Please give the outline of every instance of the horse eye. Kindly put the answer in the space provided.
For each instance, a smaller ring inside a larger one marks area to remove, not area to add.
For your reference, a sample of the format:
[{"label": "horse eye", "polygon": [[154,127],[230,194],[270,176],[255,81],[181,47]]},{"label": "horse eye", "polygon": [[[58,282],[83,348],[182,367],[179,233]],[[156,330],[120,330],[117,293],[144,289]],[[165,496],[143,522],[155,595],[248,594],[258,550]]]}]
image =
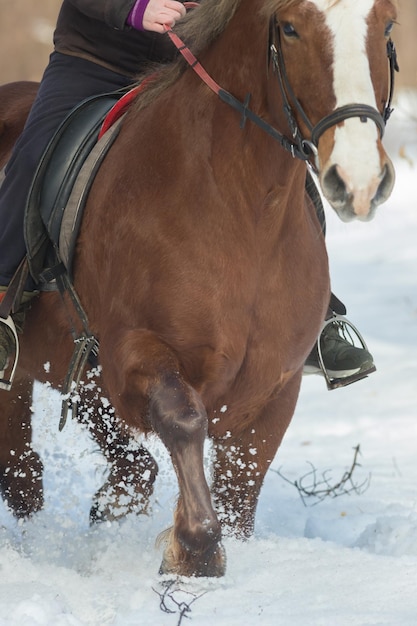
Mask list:
[{"label": "horse eye", "polygon": [[389,22],[385,30],[385,37],[389,37],[391,35],[394,25],[394,23],[393,22]]},{"label": "horse eye", "polygon": [[282,25],[282,28],[283,32],[286,37],[292,37],[297,38],[298,34],[294,27],[291,23],[287,22]]}]

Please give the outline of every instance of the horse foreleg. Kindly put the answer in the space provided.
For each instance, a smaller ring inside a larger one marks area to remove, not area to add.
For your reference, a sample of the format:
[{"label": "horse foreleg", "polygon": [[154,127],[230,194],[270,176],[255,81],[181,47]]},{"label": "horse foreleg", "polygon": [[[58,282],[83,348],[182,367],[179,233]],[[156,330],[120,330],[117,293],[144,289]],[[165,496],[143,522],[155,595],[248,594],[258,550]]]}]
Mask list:
[{"label": "horse foreleg", "polygon": [[212,493],[218,515],[226,532],[239,538],[248,538],[253,534],[257,504],[261,488],[267,471],[276,453],[294,412],[300,381],[297,375],[280,393],[278,397],[267,404],[251,427],[235,435],[232,429],[223,437],[214,439],[214,450],[215,454]]},{"label": "horse foreleg", "polygon": [[33,383],[30,379],[16,380],[10,392],[0,391],[0,492],[7,504],[15,515],[20,518],[28,516],[39,510],[43,505],[43,490],[42,481],[43,467],[38,454],[32,449],[31,440],[32,435],[31,418],[32,390]]},{"label": "horse foreleg", "polygon": [[[145,331],[128,331],[118,344],[119,352],[117,362],[123,364],[123,380],[116,399],[118,411],[130,425],[156,432],[169,451],[178,479],[180,495],[174,517],[174,526],[165,534],[166,546],[160,572],[189,576],[219,576],[224,573],[225,561],[221,541],[220,525],[212,505],[209,489],[204,475],[203,458],[204,441],[207,433],[207,415],[199,395],[185,380],[181,373],[181,367],[174,352],[152,333]],[[138,410],[142,412],[142,420],[148,422],[140,424]]]},{"label": "horse foreleg", "polygon": [[169,535],[161,571],[165,573],[173,573],[190,576],[219,576],[224,574],[224,556],[220,542],[221,534],[220,525],[212,506],[210,492],[205,478],[203,466],[203,448],[207,430],[207,416],[198,394],[176,374],[163,375],[154,388],[151,401],[151,419],[154,428],[169,451],[178,477],[180,495],[175,515],[175,524]]}]

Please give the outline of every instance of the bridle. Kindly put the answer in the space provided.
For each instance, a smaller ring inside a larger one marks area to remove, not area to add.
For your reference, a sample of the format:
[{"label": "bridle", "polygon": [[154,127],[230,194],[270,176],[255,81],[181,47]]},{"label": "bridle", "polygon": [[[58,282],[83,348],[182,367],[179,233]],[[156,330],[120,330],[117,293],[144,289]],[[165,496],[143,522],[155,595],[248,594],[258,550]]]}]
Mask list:
[{"label": "bridle", "polygon": [[[174,45],[190,66],[213,92],[217,94],[221,100],[236,110],[241,114],[241,129],[245,124],[247,119],[254,123],[274,139],[295,158],[305,161],[317,172],[317,151],[319,138],[325,131],[349,118],[358,117],[364,122],[371,118],[379,128],[381,139],[384,133],[386,123],[393,111],[391,107],[394,90],[394,81],[395,71],[399,71],[395,46],[390,38],[387,43],[387,53],[390,70],[390,81],[388,97],[382,115],[376,108],[363,104],[353,104],[339,107],[314,125],[310,121],[299,101],[292,90],[286,71],[281,44],[280,26],[275,16],[270,19],[268,50],[268,65],[272,63],[273,70],[277,75],[285,111],[292,137],[290,139],[256,114],[249,107],[251,93],[247,94],[243,103],[229,92],[221,87],[207,72],[179,36],[173,32],[172,28],[166,25],[165,30]],[[304,139],[294,113],[294,108],[310,132],[310,139]],[[185,2],[187,8],[198,6],[197,2]]]},{"label": "bridle", "polygon": [[[305,160],[316,159],[319,139],[325,131],[350,118],[359,117],[364,124],[369,119],[375,123],[379,130],[381,139],[384,134],[386,124],[393,111],[392,104],[394,88],[395,71],[399,71],[396,49],[391,37],[387,42],[387,53],[390,71],[388,96],[382,113],[370,105],[355,103],[342,106],[337,108],[314,125],[313,125],[293,91],[286,71],[281,42],[281,30],[280,25],[275,16],[270,19],[270,30],[268,52],[270,62],[277,77],[283,101],[284,110],[293,140],[297,143],[299,151],[305,153]],[[294,112],[296,112],[310,133],[310,139],[304,139]]]},{"label": "bridle", "polygon": [[[276,141],[295,158],[306,161],[312,156],[303,149],[305,148],[300,149],[298,143],[287,137],[251,110],[249,105],[251,94],[247,92],[244,102],[240,101],[228,91],[224,89],[211,77],[184,42],[172,29],[169,25],[165,25],[165,30],[171,41],[188,64],[204,83],[225,103],[234,109],[241,115],[240,128],[243,129],[248,119],[255,124]],[[198,4],[193,2],[186,2],[184,6],[198,6]]]}]

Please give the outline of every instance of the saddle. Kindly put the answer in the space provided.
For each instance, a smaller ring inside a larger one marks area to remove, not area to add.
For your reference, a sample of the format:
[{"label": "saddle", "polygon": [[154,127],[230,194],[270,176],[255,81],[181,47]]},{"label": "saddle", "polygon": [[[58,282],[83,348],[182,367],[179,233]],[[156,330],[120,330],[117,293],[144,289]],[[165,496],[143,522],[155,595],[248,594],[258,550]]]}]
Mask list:
[{"label": "saddle", "polygon": [[[71,388],[83,369],[87,359],[93,364],[97,364],[98,343],[88,330],[88,321],[72,284],[71,268],[76,241],[86,201],[97,170],[116,137],[125,112],[138,93],[145,87],[145,80],[140,85],[131,89],[107,93],[89,98],[73,109],[60,126],[45,150],[34,177],[25,209],[24,224],[24,233],[27,250],[27,255],[18,268],[0,305],[0,323],[7,325],[14,338],[15,354],[8,368],[9,374],[7,378],[4,371],[0,372],[0,389],[10,390],[15,373],[19,354],[19,340],[11,315],[19,307],[28,271],[43,290],[57,289],[69,291],[73,304],[81,320],[84,330],[80,336],[74,337],[75,348],[67,378],[64,384],[64,393]],[[68,405],[64,400],[62,418],[64,423]],[[3,174],[0,170],[0,185]]]},{"label": "saddle", "polygon": [[[53,259],[61,260],[70,275],[75,244],[81,221],[84,206],[96,172],[116,137],[120,126],[121,116],[115,113],[116,109],[121,115],[126,108],[123,98],[131,93],[117,91],[95,96],[84,101],[71,112],[59,127],[42,156],[31,187],[25,211],[24,229],[29,269],[36,282],[47,280],[45,270]],[[106,120],[106,131],[103,135],[101,130]],[[109,115],[113,122],[107,122]]]}]

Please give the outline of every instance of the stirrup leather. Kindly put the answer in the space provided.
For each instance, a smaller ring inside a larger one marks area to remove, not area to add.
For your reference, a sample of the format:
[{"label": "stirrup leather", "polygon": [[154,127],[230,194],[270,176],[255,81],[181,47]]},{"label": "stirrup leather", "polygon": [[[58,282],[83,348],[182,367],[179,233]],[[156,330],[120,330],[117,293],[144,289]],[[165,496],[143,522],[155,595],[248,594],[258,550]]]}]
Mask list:
[{"label": "stirrup leather", "polygon": [[[13,335],[14,339],[15,346],[15,350],[12,364],[9,363],[4,370],[0,371],[0,389],[10,391],[16,370],[17,365],[19,356],[19,341],[18,336],[14,322],[10,315],[6,318],[0,317],[0,323],[6,325],[11,331]],[[10,370],[10,374],[7,378],[5,375],[6,370]]]},{"label": "stirrup leather", "polygon": [[[321,346],[320,336],[317,342],[318,362],[325,378],[328,390],[332,390],[346,386],[367,377],[370,374],[376,371],[375,365],[373,365],[367,369],[345,377],[331,377],[324,364],[323,360]],[[355,347],[355,339],[360,342],[360,347],[366,350],[368,350],[367,344],[359,331],[348,319],[341,315],[337,314],[333,314],[333,316],[324,322],[321,332],[322,333],[325,327],[335,322],[339,323],[343,328],[343,335],[345,340],[350,342]]]}]

